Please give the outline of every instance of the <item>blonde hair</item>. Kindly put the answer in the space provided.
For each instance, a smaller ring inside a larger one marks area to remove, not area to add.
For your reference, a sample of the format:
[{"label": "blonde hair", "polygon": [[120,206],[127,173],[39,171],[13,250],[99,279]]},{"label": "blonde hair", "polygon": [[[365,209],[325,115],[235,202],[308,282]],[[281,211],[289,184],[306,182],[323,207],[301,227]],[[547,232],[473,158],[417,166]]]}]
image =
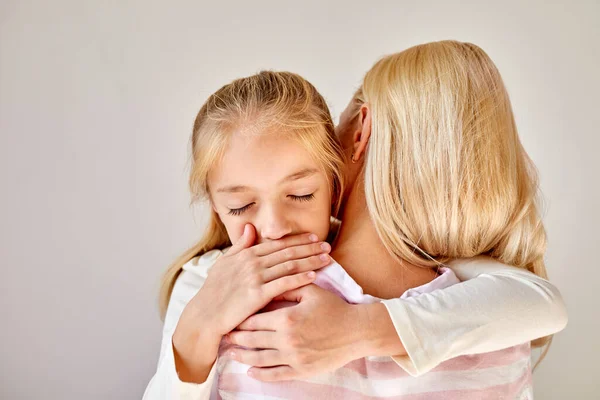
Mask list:
[{"label": "blonde hair", "polygon": [[[298,140],[317,162],[322,166],[330,181],[332,193],[332,215],[336,215],[339,208],[344,181],[343,176],[344,165],[343,152],[335,136],[334,125],[326,101],[310,83],[298,75],[287,72],[263,71],[255,75],[235,80],[212,94],[201,108],[195,120],[191,141],[192,158],[189,185],[192,196],[192,203],[209,198],[208,175],[211,168],[217,164],[225,149],[229,136],[237,130],[253,134],[260,134],[276,132]],[[163,277],[160,290],[159,303],[161,317],[164,318],[174,284],[182,269],[183,265],[195,257],[213,249],[225,248],[231,244],[224,226],[215,212],[211,211],[210,220],[203,237],[194,245],[173,262]]]},{"label": "blonde hair", "polygon": [[[369,103],[372,114],[372,130],[365,162],[365,193],[369,212],[381,239],[389,252],[397,258],[422,267],[434,267],[454,259],[488,255],[504,263],[526,269],[543,278],[548,278],[543,259],[546,247],[546,237],[537,203],[538,182],[536,170],[520,142],[508,94],[496,66],[482,49],[472,44],[453,41],[444,41],[420,45],[382,59],[371,68],[355,96],[356,104]],[[548,343],[549,337],[532,342],[536,347]]]}]

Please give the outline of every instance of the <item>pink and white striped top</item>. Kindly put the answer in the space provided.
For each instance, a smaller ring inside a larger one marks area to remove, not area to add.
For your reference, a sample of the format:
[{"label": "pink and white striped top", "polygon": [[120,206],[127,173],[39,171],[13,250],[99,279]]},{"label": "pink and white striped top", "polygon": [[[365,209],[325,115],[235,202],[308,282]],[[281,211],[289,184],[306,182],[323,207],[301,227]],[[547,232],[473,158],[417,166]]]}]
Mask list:
[{"label": "pink and white striped top", "polygon": [[[211,398],[222,399],[324,399],[365,400],[369,399],[440,400],[533,399],[529,343],[494,352],[456,357],[445,362],[422,376],[412,376],[403,369],[390,357],[367,357],[353,361],[335,371],[321,374],[302,380],[265,383],[248,377],[246,373],[249,367],[236,361],[230,360],[224,355],[231,345],[222,343],[219,352],[216,381]],[[371,303],[381,300],[363,293],[362,289],[346,272],[340,265],[335,262],[317,272],[316,285],[337,294],[351,304]],[[408,298],[450,286],[460,282],[451,269],[442,268],[438,277],[427,284],[407,290],[400,298]]]}]

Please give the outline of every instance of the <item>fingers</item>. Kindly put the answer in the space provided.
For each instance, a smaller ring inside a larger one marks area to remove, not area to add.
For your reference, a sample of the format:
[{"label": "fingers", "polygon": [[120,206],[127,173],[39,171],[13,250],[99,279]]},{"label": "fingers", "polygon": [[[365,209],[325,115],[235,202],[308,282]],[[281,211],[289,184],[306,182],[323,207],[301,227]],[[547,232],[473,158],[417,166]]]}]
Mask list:
[{"label": "fingers", "polygon": [[275,341],[276,335],[274,331],[234,331],[228,334],[228,341],[236,345],[254,349],[276,349]]},{"label": "fingers", "polygon": [[264,256],[284,249],[289,247],[319,242],[317,235],[310,233],[305,233],[303,234],[295,235],[282,239],[270,241],[263,243],[254,246],[254,254],[258,256]]},{"label": "fingers", "polygon": [[311,271],[293,275],[285,276],[269,282],[263,285],[263,293],[267,298],[272,299],[286,292],[309,284],[313,282],[316,276],[315,271]]},{"label": "fingers", "polygon": [[276,331],[277,328],[281,326],[280,320],[281,322],[287,315],[285,309],[279,309],[274,311],[252,315],[240,324],[237,329],[241,331]]},{"label": "fingers", "polygon": [[263,278],[264,282],[269,282],[282,277],[293,274],[317,270],[331,263],[331,257],[327,254],[318,254],[305,258],[292,260],[281,263],[266,269],[263,272]]},{"label": "fingers", "polygon": [[299,378],[300,376],[293,368],[287,365],[281,365],[279,366],[270,367],[264,368],[252,368],[248,370],[248,375],[253,378],[265,382],[269,382],[286,380],[290,380]]},{"label": "fingers", "polygon": [[227,255],[234,255],[247,248],[253,245],[256,239],[256,232],[254,226],[251,224],[246,224],[242,235],[231,247],[227,252]]},{"label": "fingers", "polygon": [[271,267],[288,261],[306,258],[314,255],[327,254],[331,251],[331,247],[329,243],[325,242],[318,242],[316,243],[311,243],[294,246],[290,246],[262,257],[264,267]]},{"label": "fingers", "polygon": [[281,365],[283,361],[279,351],[270,349],[264,350],[235,349],[228,353],[232,359],[247,365],[261,367],[269,367]]},{"label": "fingers", "polygon": [[287,301],[299,303],[302,301],[303,296],[306,292],[307,290],[305,289],[309,288],[309,286],[306,286],[296,289],[285,292],[280,295],[275,297],[273,300],[276,301]]}]

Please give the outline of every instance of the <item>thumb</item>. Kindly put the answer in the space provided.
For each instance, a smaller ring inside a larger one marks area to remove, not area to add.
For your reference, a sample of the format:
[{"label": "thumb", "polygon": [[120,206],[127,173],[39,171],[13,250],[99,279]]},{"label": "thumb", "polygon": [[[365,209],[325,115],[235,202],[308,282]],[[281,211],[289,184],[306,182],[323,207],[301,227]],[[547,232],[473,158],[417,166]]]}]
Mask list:
[{"label": "thumb", "polygon": [[256,233],[255,229],[252,224],[247,224],[244,226],[244,230],[241,237],[234,243],[228,252],[228,254],[234,255],[247,248],[253,245],[255,241],[256,237]]}]

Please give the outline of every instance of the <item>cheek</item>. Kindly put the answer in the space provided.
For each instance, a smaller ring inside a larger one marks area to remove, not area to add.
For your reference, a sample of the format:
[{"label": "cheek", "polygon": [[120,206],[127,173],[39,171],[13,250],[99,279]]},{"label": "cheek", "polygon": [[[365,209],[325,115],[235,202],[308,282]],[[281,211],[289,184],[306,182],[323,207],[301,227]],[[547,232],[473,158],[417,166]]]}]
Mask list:
[{"label": "cheek", "polygon": [[317,200],[314,208],[304,214],[301,219],[300,224],[302,225],[300,231],[316,233],[320,240],[325,240],[327,237],[329,232],[331,211],[331,198],[326,196]]}]

